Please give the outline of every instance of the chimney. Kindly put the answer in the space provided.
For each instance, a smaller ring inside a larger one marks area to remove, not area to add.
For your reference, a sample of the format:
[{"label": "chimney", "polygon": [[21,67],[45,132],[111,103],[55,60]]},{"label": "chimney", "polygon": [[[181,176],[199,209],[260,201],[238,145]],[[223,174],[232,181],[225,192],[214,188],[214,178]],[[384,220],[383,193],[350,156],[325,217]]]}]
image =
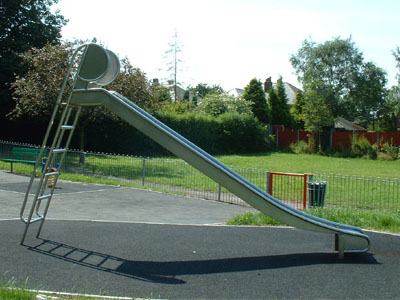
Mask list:
[{"label": "chimney", "polygon": [[267,92],[268,92],[268,91],[272,86],[272,81],[271,77],[269,77],[265,80],[264,85],[264,91]]}]

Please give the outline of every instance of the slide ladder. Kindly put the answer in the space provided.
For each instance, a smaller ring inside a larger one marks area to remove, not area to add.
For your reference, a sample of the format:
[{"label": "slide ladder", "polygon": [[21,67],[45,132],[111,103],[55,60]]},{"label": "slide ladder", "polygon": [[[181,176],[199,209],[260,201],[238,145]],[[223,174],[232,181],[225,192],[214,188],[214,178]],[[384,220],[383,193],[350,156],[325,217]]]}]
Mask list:
[{"label": "slide ladder", "polygon": [[[77,55],[80,52],[77,50],[73,56],[62,85],[59,95],[55,104],[51,118],[38,156],[27,188],[20,212],[20,220],[26,224],[20,244],[23,244],[30,225],[40,221],[37,233],[38,238],[41,231],[52,199],[60,172],[63,163],[79,117],[82,106],[71,105],[70,101],[71,99],[70,95],[65,99],[64,95],[69,78]],[[44,157],[45,149],[52,132],[54,133],[50,148],[47,152],[47,157]],[[56,129],[54,123],[59,116],[58,124]],[[83,53],[81,61],[85,58]],[[37,170],[42,169],[41,173]]]},{"label": "slide ladder", "polygon": [[[119,61],[114,53],[95,44],[84,44],[75,53],[83,49],[82,59],[76,72],[72,92],[68,98],[67,107],[97,106],[101,105],[113,112],[134,127],[203,173],[229,190],[234,194],[255,208],[267,215],[286,224],[305,230],[334,234],[335,240],[335,248],[338,252],[339,258],[343,258],[344,253],[360,253],[368,251],[370,247],[369,237],[358,227],[338,223],[313,216],[293,208],[285,204],[252,183],[223,164],[206,152],[164,124],[117,92],[109,91],[101,87],[115,80],[119,72]],[[50,151],[50,155],[66,150],[59,148],[64,130],[67,126],[69,115],[67,111],[65,119],[61,121]],[[35,197],[34,208],[41,197],[47,198],[47,194],[42,194],[40,184]],[[43,224],[50,202],[48,201],[43,215],[38,216]],[[27,220],[27,225],[33,221],[31,217],[33,211],[33,207]],[[47,175],[43,174],[41,178],[41,184],[47,181]],[[69,143],[73,131],[72,129],[66,143]],[[48,132],[42,147],[42,152],[47,140]],[[73,122],[75,126],[80,109]],[[49,166],[57,160],[52,158]],[[54,186],[48,198],[50,201]],[[27,231],[27,226],[23,237],[24,240]],[[60,160],[62,164],[65,153]]]}]

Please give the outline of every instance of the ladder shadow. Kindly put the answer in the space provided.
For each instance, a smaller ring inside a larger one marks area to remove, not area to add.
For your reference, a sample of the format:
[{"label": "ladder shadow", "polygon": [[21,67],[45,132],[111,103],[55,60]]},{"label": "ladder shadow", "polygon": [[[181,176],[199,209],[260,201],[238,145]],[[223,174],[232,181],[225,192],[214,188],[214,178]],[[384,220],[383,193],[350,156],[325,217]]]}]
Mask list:
[{"label": "ladder shadow", "polygon": [[41,243],[35,246],[27,246],[29,250],[71,263],[97,270],[142,281],[169,284],[183,284],[187,282],[176,277],[187,275],[195,275],[252,271],[257,271],[288,268],[303,266],[325,264],[340,264],[344,263],[359,264],[379,264],[372,254],[367,253],[355,255],[346,255],[346,259],[342,261],[338,260],[337,253],[305,253],[247,257],[236,257],[201,260],[163,261],[148,261],[130,260],[108,254],[76,247],[54,241],[44,239]]}]

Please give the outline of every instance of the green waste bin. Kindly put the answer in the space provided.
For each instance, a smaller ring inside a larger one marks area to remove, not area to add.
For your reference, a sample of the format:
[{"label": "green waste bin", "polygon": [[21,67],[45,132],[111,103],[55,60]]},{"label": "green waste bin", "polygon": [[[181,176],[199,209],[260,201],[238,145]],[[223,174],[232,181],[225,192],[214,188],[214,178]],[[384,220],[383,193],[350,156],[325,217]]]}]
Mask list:
[{"label": "green waste bin", "polygon": [[325,196],[326,192],[326,184],[328,184],[324,181],[312,181],[308,183],[309,203],[309,207],[323,207],[324,205]]}]

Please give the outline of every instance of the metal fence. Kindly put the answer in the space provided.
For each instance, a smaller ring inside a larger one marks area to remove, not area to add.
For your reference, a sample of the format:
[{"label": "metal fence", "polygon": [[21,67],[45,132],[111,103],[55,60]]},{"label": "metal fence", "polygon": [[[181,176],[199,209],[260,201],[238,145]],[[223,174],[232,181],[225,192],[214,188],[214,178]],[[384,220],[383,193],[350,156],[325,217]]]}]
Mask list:
[{"label": "metal fence", "polygon": [[[146,158],[112,154],[96,153],[70,150],[67,155],[61,171],[65,173],[73,173],[100,177],[106,179],[131,183],[165,191],[201,198],[242,205],[247,205],[246,203],[194,168],[180,159]],[[363,208],[381,210],[400,210],[400,179],[348,176],[316,173],[312,175],[312,179],[326,181],[326,187],[325,206],[350,209]],[[264,190],[270,191],[269,180],[270,173],[266,170],[251,168],[232,168],[238,173]],[[34,145],[22,144],[0,141],[0,158],[12,157],[12,150],[13,146],[24,147],[38,147]],[[289,193],[283,193],[274,195],[292,206],[293,201],[284,197]],[[298,189],[300,185],[296,184],[294,188]],[[293,188],[288,184],[287,189]]]}]

